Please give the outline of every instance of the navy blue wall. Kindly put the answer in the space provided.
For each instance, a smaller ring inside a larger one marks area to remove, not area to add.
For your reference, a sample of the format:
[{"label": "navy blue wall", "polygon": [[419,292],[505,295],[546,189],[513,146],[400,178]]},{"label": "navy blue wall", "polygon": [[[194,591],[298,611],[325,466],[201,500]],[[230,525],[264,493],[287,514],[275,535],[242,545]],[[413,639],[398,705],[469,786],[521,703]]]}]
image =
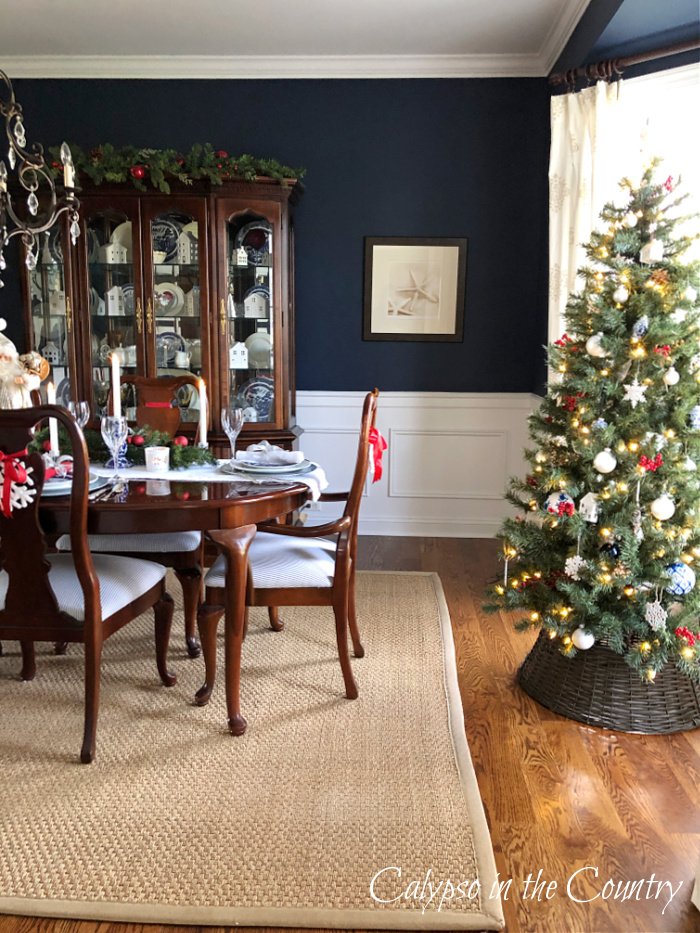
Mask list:
[{"label": "navy blue wall", "polygon": [[[306,191],[297,211],[297,380],[299,389],[364,389],[375,384],[386,390],[484,391],[532,391],[542,387],[547,309],[547,170],[549,139],[549,92],[545,79],[494,79],[490,80],[100,81],[17,80],[14,86],[25,113],[29,139],[53,144],[65,138],[89,147],[99,142],[183,148],[206,140],[233,153],[246,151],[307,168]],[[456,236],[469,238],[465,339],[463,344],[362,342],[363,238],[367,236]],[[10,318],[8,288],[0,298],[0,313]]]}]

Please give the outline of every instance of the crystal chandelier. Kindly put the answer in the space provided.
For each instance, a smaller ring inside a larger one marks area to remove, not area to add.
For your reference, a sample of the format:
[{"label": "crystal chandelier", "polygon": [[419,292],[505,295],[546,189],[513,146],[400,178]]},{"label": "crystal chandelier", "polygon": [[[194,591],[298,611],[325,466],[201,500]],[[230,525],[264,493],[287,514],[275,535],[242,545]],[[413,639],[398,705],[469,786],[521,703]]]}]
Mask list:
[{"label": "crystal chandelier", "polygon": [[[4,160],[0,158],[0,288],[3,284],[1,276],[6,267],[3,249],[13,237],[19,236],[25,248],[27,269],[32,270],[37,266],[39,251],[39,235],[53,226],[61,215],[67,212],[70,219],[70,236],[74,246],[80,233],[78,216],[79,202],[75,195],[75,170],[69,147],[63,142],[60,152],[63,169],[64,196],[58,199],[51,168],[45,162],[42,145],[35,144],[28,148],[21,106],[16,101],[11,81],[0,69],[0,115],[5,119],[5,130],[8,142],[7,160],[9,172]],[[16,212],[21,200],[25,202],[25,207]]]}]

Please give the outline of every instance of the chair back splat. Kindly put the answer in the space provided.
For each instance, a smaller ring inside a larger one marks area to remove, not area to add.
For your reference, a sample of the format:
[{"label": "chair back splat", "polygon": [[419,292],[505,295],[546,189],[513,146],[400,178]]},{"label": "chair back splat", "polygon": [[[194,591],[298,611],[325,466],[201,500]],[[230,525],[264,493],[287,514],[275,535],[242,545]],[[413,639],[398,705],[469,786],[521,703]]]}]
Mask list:
[{"label": "chair back splat", "polygon": [[356,537],[361,500],[369,466],[370,442],[370,430],[375,427],[379,391],[376,387],[372,392],[368,393],[364,401],[358,445],[358,452],[351,486],[344,511],[344,516],[349,516],[352,520],[351,536]]},{"label": "chair back splat", "polygon": [[46,546],[38,515],[39,504],[44,482],[44,463],[40,453],[27,453],[34,426],[52,417],[61,423],[68,433],[73,453],[73,477],[70,506],[71,535],[74,541],[75,568],[85,601],[85,624],[98,625],[100,620],[99,584],[86,541],[88,458],[84,437],[71,415],[63,407],[44,405],[37,408],[0,411],[0,452],[2,508],[0,512],[0,570],[7,572],[7,588],[3,607],[0,611],[0,628],[5,638],[37,638],[50,641],[72,621],[77,628],[83,626],[59,610],[49,579],[50,564],[46,559]]}]

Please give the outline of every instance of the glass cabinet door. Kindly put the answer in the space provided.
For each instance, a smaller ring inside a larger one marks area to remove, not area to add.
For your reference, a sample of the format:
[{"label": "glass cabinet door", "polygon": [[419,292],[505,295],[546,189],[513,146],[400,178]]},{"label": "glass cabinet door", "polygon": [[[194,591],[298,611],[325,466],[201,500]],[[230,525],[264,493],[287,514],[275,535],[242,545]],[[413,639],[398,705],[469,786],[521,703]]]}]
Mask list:
[{"label": "glass cabinet door", "polygon": [[27,269],[32,331],[30,345],[47,360],[51,367],[49,379],[57,390],[57,404],[66,405],[70,399],[76,397],[75,383],[76,364],[74,332],[74,311],[71,300],[70,279],[70,270],[66,260],[66,245],[70,241],[62,224],[43,234],[35,267]]},{"label": "glass cabinet door", "polygon": [[228,384],[228,403],[243,408],[246,422],[275,422],[275,358],[274,309],[277,298],[274,268],[277,247],[274,222],[249,210],[229,218],[226,224],[225,240],[227,277],[225,295],[220,301],[219,316],[226,321],[227,342],[223,362]]},{"label": "glass cabinet door", "polygon": [[[149,372],[156,376],[190,376],[197,378],[207,375],[208,342],[202,328],[202,315],[207,305],[206,273],[207,239],[205,203],[203,199],[183,198],[169,198],[166,210],[161,202],[144,204],[144,260],[146,280],[151,281],[151,295],[146,304],[146,328],[148,352],[150,359]],[[178,393],[182,422],[197,422],[199,418],[198,393],[184,386]]]},{"label": "glass cabinet door", "polygon": [[[84,337],[84,351],[89,359],[91,414],[98,419],[106,410],[110,384],[110,356],[117,354],[123,374],[141,372],[144,361],[143,333],[144,327],[139,266],[138,207],[134,204],[132,211],[107,207],[103,209],[90,208],[85,214],[85,236],[83,257],[87,274],[87,306],[85,317],[89,324],[88,332]],[[128,390],[125,386],[122,395],[123,404],[129,408]]]}]

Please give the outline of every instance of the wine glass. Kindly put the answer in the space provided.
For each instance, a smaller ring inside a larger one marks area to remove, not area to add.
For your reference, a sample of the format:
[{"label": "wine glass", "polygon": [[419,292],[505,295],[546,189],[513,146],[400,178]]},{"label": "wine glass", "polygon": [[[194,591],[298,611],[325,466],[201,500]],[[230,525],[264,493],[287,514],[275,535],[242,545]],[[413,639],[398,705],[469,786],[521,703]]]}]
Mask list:
[{"label": "wine glass", "polygon": [[235,444],[244,422],[243,410],[238,407],[226,406],[221,409],[221,419],[223,428],[229,440],[231,447],[231,463],[235,458]]},{"label": "wine glass", "polygon": [[127,420],[124,416],[117,417],[110,415],[106,415],[101,418],[101,431],[103,439],[112,456],[112,461],[114,472],[111,478],[112,482],[116,482],[119,478],[118,471],[119,457],[120,451],[126,440],[128,432],[128,427]]},{"label": "wine glass", "polygon": [[67,405],[68,410],[73,417],[80,428],[84,428],[88,421],[90,416],[90,407],[88,401],[76,401],[70,400]]}]

